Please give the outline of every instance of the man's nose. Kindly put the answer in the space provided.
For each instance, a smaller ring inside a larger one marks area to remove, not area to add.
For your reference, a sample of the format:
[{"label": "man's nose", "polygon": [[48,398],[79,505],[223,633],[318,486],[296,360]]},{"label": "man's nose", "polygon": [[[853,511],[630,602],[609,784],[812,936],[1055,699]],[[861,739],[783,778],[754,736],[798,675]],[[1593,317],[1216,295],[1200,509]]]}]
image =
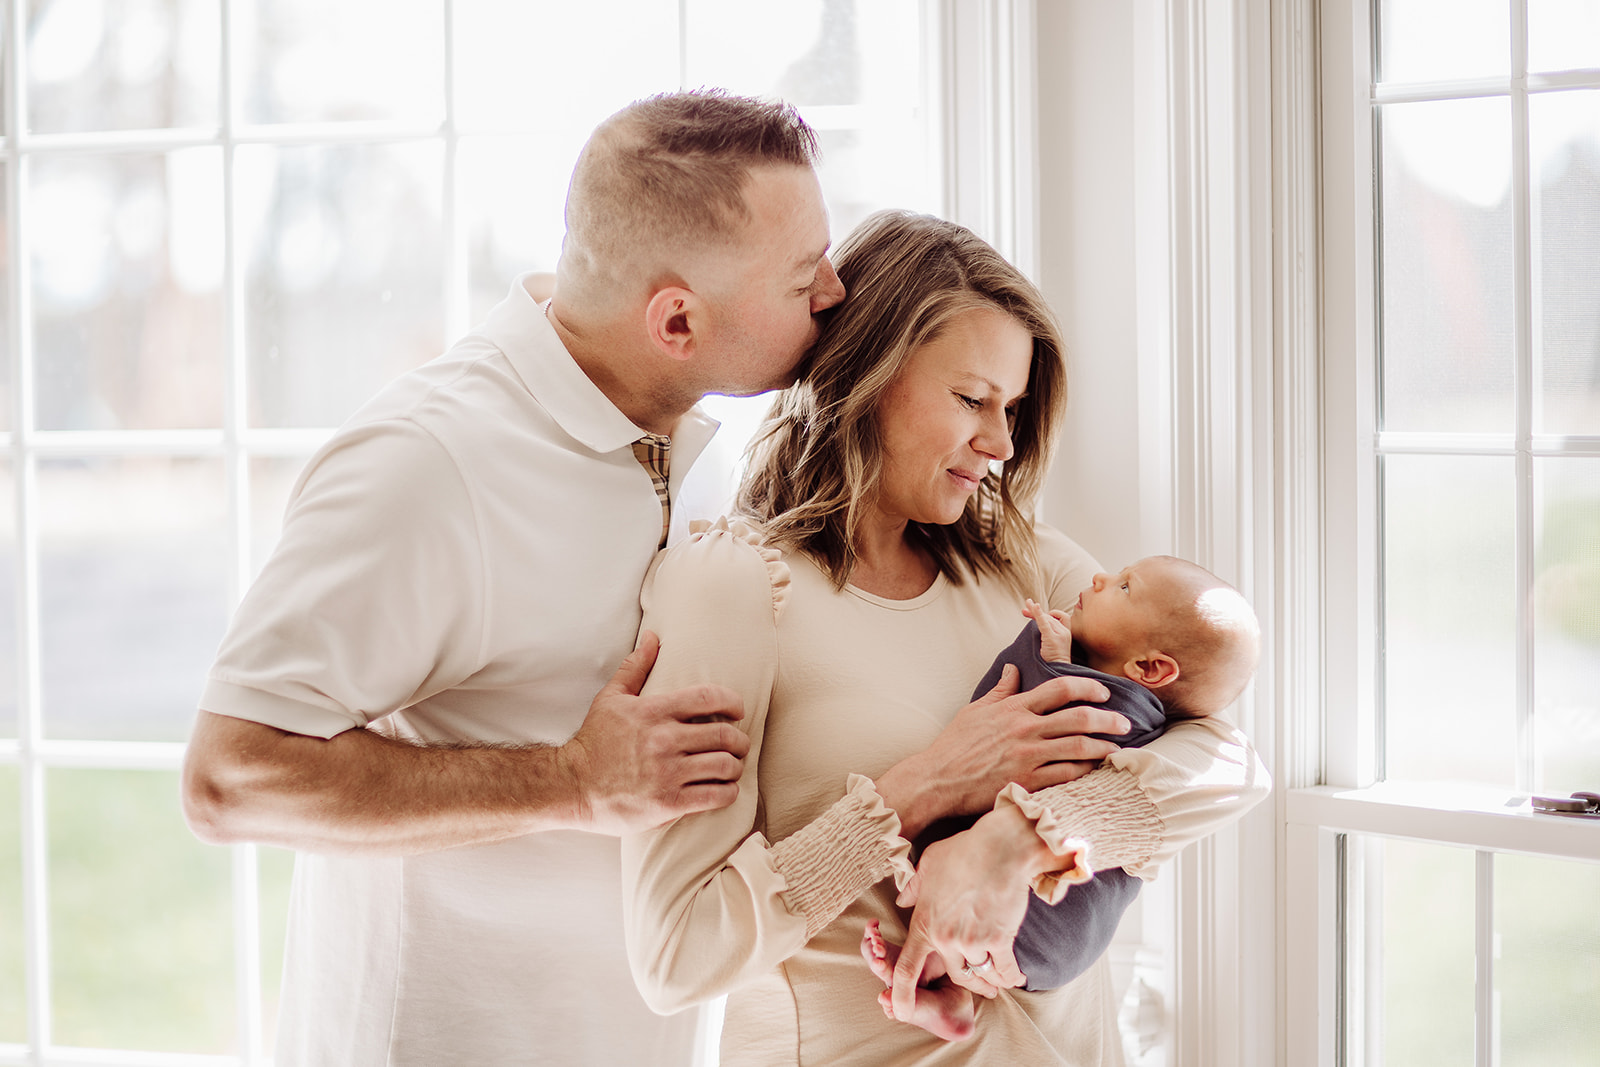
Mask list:
[{"label": "man's nose", "polygon": [[811,301],[811,313],[815,314],[840,303],[846,297],[846,291],[829,258],[824,256],[819,267],[818,284]]}]

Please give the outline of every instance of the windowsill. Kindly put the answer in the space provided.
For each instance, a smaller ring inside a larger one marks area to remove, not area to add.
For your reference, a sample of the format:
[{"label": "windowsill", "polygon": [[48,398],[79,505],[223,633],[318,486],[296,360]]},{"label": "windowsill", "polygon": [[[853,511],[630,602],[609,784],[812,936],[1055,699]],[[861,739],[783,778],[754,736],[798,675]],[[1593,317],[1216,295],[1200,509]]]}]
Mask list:
[{"label": "windowsill", "polygon": [[1480,849],[1600,861],[1600,820],[1533,813],[1529,794],[1497,788],[1450,782],[1436,783],[1391,782],[1365,788],[1321,787],[1291,790],[1287,794],[1286,816],[1288,823],[1351,832],[1416,839]]}]

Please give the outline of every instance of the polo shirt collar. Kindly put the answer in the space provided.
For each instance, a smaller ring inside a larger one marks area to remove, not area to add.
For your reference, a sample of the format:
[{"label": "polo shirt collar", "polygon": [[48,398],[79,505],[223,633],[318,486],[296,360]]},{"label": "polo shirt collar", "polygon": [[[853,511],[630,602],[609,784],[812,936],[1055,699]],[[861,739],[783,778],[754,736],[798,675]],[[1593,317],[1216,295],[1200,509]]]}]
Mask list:
[{"label": "polo shirt collar", "polygon": [[[571,356],[545,314],[545,306],[532,298],[524,284],[527,274],[516,278],[506,298],[493,308],[477,332],[505,354],[528,390],[565,433],[597,453],[606,453],[630,446],[647,432],[632,423],[593,382]],[[672,481],[675,485],[711,439],[719,424],[697,406],[681,418],[673,430]]]}]

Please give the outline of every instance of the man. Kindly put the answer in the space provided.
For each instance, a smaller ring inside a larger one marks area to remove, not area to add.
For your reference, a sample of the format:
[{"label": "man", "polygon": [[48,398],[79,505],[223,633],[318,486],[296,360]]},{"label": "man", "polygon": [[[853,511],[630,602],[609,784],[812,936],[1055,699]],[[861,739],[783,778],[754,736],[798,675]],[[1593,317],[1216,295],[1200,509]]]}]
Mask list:
[{"label": "man", "polygon": [[621,937],[617,835],[732,802],[747,746],[738,695],[710,685],[649,699],[636,695],[655,657],[655,638],[638,633],[641,578],[667,531],[668,503],[715,426],[692,407],[705,393],[751,394],[787,384],[818,330],[813,317],[845,295],[828,259],[828,222],[813,167],[815,135],[789,107],[708,92],[665,95],[631,105],[599,126],[581,155],[569,191],[565,242],[551,302],[538,304],[521,281],[480,327],[441,358],[389,385],[312,459],[294,491],[280,544],[236,613],[204,692],[184,771],[183,802],[192,828],[207,842],[255,841],[299,849],[276,1060],[284,1065],[686,1063],[693,1043],[695,1016],[654,1017],[633,990]]}]

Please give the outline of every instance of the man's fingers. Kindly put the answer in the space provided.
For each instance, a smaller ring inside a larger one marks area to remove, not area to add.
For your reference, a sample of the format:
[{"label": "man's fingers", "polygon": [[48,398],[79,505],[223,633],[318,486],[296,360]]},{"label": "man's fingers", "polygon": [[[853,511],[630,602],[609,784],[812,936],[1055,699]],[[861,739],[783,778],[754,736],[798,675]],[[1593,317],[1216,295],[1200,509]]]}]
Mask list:
[{"label": "man's fingers", "polygon": [[690,755],[684,758],[675,772],[679,781],[692,784],[737,782],[741,776],[743,764],[742,757],[718,751]]},{"label": "man's fingers", "polygon": [[661,701],[663,712],[683,723],[708,722],[714,720],[738,721],[744,719],[744,701],[736,691],[723,686],[708,683],[671,692],[654,695],[653,699]]},{"label": "man's fingers", "polygon": [[739,794],[738,783],[722,783],[702,782],[685,786],[679,790],[675,800],[666,806],[670,809],[666,814],[666,818],[722,809],[735,802]]},{"label": "man's fingers", "polygon": [[622,662],[612,677],[602,689],[601,695],[614,694],[638,695],[654,665],[660,647],[658,638],[653,632],[646,630],[641,632],[638,645]]},{"label": "man's fingers", "polygon": [[741,760],[750,750],[750,738],[736,726],[725,722],[709,722],[684,724],[674,727],[673,742],[678,752],[691,756],[703,753],[730,753]]},{"label": "man's fingers", "polygon": [[917,984],[927,958],[931,953],[932,949],[918,928],[913,926],[898,958],[893,976],[891,1001],[896,1020],[910,1022],[914,1015]]}]

